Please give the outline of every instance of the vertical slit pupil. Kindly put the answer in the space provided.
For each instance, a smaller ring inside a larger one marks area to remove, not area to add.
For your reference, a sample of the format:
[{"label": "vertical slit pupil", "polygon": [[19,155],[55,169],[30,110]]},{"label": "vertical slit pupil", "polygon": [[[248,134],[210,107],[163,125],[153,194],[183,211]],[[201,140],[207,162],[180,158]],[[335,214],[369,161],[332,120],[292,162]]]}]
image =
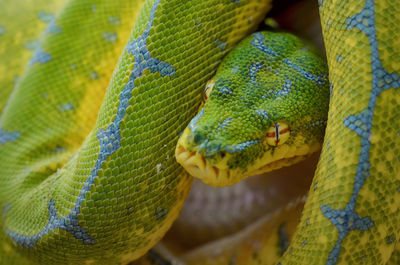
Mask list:
[{"label": "vertical slit pupil", "polygon": [[275,138],[276,145],[278,145],[279,139],[279,123],[276,123],[275,126],[275,137],[276,139]]}]

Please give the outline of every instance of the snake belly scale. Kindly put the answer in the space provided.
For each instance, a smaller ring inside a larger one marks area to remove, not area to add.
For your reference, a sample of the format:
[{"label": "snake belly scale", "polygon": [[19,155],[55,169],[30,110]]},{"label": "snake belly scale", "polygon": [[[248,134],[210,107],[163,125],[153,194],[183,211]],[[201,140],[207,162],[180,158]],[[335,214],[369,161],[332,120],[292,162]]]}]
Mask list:
[{"label": "snake belly scale", "polygon": [[[179,136],[196,112],[201,98],[201,91],[223,58],[239,40],[251,33],[270,7],[270,1],[245,0],[167,1],[87,1],[69,0],[64,4],[61,0],[48,9],[58,14],[51,19],[38,9],[39,18],[50,21],[30,62],[22,62],[27,55],[16,48],[14,55],[25,54],[15,72],[21,72],[21,65],[29,63],[14,87],[0,117],[0,207],[2,211],[0,239],[0,259],[3,264],[123,264],[141,256],[160,240],[178,214],[187,194],[192,180],[175,161],[174,150]],[[300,222],[290,245],[278,264],[397,264],[398,259],[400,184],[399,162],[400,145],[399,42],[398,3],[380,0],[335,1],[319,0],[319,6],[328,61],[331,96],[326,133],[320,160]],[[15,38],[11,20],[0,23],[0,39]],[[9,89],[13,84],[5,69],[6,61],[2,59],[0,70]],[[12,1],[1,1],[1,5],[12,5]]]}]

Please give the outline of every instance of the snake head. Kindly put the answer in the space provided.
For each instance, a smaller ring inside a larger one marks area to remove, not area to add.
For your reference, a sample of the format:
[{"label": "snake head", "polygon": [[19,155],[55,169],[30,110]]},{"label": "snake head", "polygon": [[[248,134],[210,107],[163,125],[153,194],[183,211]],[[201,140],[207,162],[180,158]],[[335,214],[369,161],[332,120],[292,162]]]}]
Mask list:
[{"label": "snake head", "polygon": [[214,186],[222,186],[234,184],[246,177],[291,165],[304,159],[321,148],[327,117],[329,98],[329,86],[326,63],[314,48],[293,35],[286,33],[263,32],[254,34],[241,42],[223,61],[215,76],[206,87],[206,101],[200,112],[194,117],[181,136],[176,147],[176,157],[178,162],[192,175]]}]

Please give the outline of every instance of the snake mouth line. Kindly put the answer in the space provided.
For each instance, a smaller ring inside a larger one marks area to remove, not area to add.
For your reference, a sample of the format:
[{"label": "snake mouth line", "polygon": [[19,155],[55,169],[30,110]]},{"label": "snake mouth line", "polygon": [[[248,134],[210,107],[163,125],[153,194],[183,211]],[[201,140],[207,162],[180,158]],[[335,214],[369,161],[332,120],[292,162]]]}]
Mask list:
[{"label": "snake mouth line", "polygon": [[205,183],[216,187],[221,186],[231,185],[236,183],[245,177],[256,175],[272,171],[277,169],[295,164],[307,158],[312,152],[305,154],[294,154],[290,157],[285,157],[268,163],[260,166],[259,168],[246,172],[239,169],[229,169],[228,167],[224,168],[219,167],[206,160],[203,155],[196,151],[190,151],[180,144],[178,144],[175,155],[178,163],[182,165],[188,173],[194,177],[201,179]]},{"label": "snake mouth line", "polygon": [[183,166],[188,173],[195,177],[200,179],[204,182],[211,185],[215,186],[219,186],[223,185],[230,179],[231,175],[230,170],[226,169],[222,169],[217,167],[206,160],[203,155],[202,155],[196,151],[190,151],[185,149],[182,145],[178,145],[176,149],[176,158],[179,163]]}]

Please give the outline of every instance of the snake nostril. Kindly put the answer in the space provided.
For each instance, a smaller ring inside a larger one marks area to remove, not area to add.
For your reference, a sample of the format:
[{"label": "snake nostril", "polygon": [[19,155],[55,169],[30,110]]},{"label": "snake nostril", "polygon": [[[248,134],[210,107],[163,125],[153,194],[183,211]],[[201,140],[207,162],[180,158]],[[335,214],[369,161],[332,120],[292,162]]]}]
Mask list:
[{"label": "snake nostril", "polygon": [[194,143],[198,144],[203,142],[204,141],[206,137],[205,138],[205,134],[201,133],[203,132],[195,131],[194,134],[193,139]]}]

